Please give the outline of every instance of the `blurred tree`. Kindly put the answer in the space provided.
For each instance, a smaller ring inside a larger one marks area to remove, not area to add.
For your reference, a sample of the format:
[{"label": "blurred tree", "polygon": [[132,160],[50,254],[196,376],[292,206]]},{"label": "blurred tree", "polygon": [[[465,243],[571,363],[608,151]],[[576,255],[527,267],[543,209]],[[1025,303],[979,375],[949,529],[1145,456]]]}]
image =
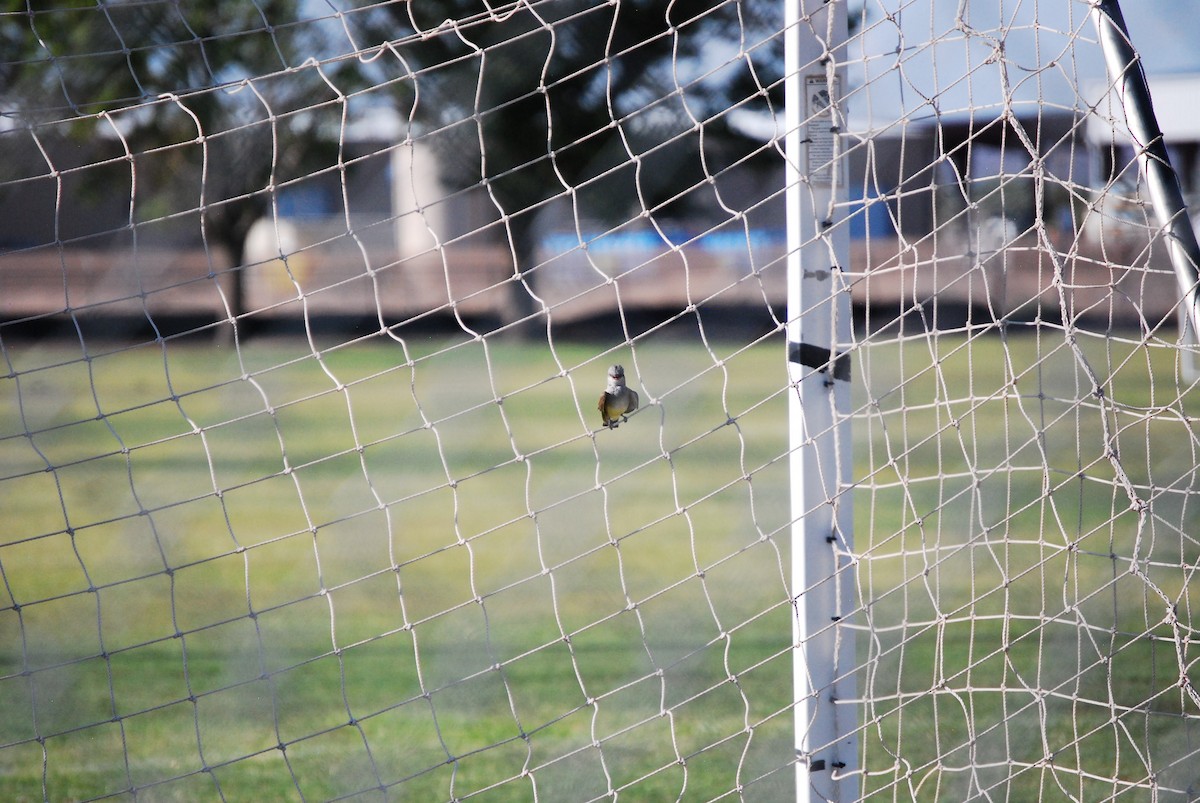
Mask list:
[{"label": "blurred tree", "polygon": [[[0,0],[0,80],[5,116],[43,141],[59,136],[78,143],[91,160],[76,176],[80,192],[112,192],[115,169],[130,173],[128,162],[132,157],[137,187],[127,177],[132,225],[173,216],[198,217],[204,242],[224,248],[231,267],[241,266],[248,229],[268,208],[275,188],[319,166],[329,166],[336,156],[340,97],[330,84],[347,93],[362,79],[357,59],[324,60],[319,67],[304,60],[325,56],[336,43],[326,28],[300,23],[302,0],[258,0],[238,3],[104,2],[76,0],[45,7],[22,0]],[[243,270],[228,273],[227,296],[234,315],[245,312]]]},{"label": "blurred tree", "polygon": [[[627,219],[642,212],[665,220],[687,216],[702,200],[709,177],[764,145],[739,133],[736,115],[767,110],[783,70],[779,3],[754,0],[731,3],[714,0],[558,0],[554,3],[494,5],[482,0],[425,0],[387,5],[380,32],[416,76],[417,93],[406,98],[411,121],[443,142],[442,179],[454,189],[484,184],[506,224],[519,276],[535,265],[534,219],[548,199],[569,196],[579,217],[597,221]],[[515,283],[512,314],[520,318],[533,311],[532,299]]]}]

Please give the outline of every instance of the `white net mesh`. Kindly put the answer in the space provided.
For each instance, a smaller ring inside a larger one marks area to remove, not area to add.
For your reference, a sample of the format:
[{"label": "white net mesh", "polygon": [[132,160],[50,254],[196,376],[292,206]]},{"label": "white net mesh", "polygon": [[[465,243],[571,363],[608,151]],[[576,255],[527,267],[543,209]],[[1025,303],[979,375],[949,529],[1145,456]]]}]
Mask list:
[{"label": "white net mesh", "polygon": [[[0,798],[13,799],[787,799],[795,794],[792,577],[789,477],[783,78],[784,9],[767,2],[306,3],[246,0],[209,10],[152,1],[4,7],[0,194]],[[1191,614],[1198,452],[1192,344],[1176,323],[1181,296],[1086,2],[869,2],[851,5],[839,144],[847,193],[830,218],[852,243],[838,280],[854,302],[855,334],[841,347],[852,370],[854,564],[858,699],[847,700],[861,763],[847,768],[866,799],[1191,800],[1200,786],[1197,673]],[[611,431],[596,408],[610,364],[622,364],[641,407]],[[1194,143],[1169,141],[1186,190],[1198,163]]]}]

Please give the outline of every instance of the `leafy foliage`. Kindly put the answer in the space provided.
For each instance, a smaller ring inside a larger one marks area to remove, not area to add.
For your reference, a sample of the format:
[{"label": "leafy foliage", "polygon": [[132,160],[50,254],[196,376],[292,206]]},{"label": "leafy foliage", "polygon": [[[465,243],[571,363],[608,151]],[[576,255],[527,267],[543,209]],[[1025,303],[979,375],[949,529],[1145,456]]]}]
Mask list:
[{"label": "leafy foliage", "polygon": [[633,0],[616,4],[589,0],[510,6],[498,12],[478,0],[446,0],[439,2],[388,5],[387,25],[396,51],[417,74],[420,92],[407,100],[410,117],[427,130],[437,131],[457,159],[448,159],[444,176],[455,187],[471,186],[483,178],[505,215],[534,210],[553,196],[570,194],[585,215],[608,220],[640,209],[667,216],[684,214],[695,197],[681,195],[761,144],[747,140],[731,122],[737,109],[768,110],[768,76],[782,74],[782,42],[769,37],[778,9],[761,2],[724,3],[713,0]]},{"label": "leafy foliage", "polygon": [[[20,136],[51,148],[57,169],[87,166],[75,178],[82,192],[113,193],[113,178],[123,172],[130,196],[130,225],[175,217],[195,237],[195,217],[204,240],[224,247],[233,266],[239,264],[249,226],[267,210],[276,187],[333,162],[338,143],[337,121],[342,95],[361,85],[358,62],[353,59],[310,61],[313,57],[328,56],[341,44],[323,26],[295,24],[303,5],[293,0],[263,0],[251,4],[70,3],[45,10],[7,0],[0,29],[7,59],[0,67],[0,78],[9,104],[5,111]],[[233,304],[240,310],[240,286],[235,286]],[[52,149],[55,142],[75,145]]]}]

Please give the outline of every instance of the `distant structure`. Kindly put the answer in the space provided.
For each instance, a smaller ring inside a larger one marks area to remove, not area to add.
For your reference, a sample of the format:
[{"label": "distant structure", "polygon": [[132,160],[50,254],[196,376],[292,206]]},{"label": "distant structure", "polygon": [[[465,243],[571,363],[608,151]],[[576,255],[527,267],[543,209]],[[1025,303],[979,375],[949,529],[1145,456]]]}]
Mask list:
[{"label": "distant structure", "polygon": [[[960,269],[983,266],[1010,281],[1019,281],[1022,261],[1015,253],[1002,265],[988,255],[1020,242],[1035,223],[1033,163],[1056,178],[1044,195],[1041,219],[1060,242],[1140,250],[1155,236],[1138,197],[1138,176],[1119,101],[1102,80],[1077,88],[1081,102],[1101,113],[1086,115],[1072,108],[1021,103],[919,116],[871,136],[845,136],[855,271],[902,266],[907,252],[929,255],[932,231],[968,257]],[[272,213],[258,222],[248,238],[245,265],[249,309],[262,321],[312,314],[395,321],[418,309],[473,316],[490,316],[507,303],[503,286],[512,273],[512,254],[498,210],[482,185],[450,193],[440,184],[436,148],[408,136],[401,118],[383,108],[347,128],[343,149],[344,171],[324,171],[278,191]],[[7,131],[6,180],[0,187],[0,320],[11,321],[81,309],[99,313],[220,315],[220,298],[204,288],[210,271],[227,269],[205,251],[196,212],[131,226],[141,207],[131,204],[129,167],[122,159],[108,159],[106,143],[42,142]],[[654,226],[642,219],[611,229],[601,221],[579,220],[568,198],[546,205],[539,215],[538,293],[561,323],[602,313],[618,303],[609,279],[623,277],[621,303],[665,309],[719,294],[723,305],[765,297],[782,306],[784,289],[778,266],[785,254],[782,168],[766,157],[717,177],[702,203],[690,204],[692,218]],[[1200,73],[1151,78],[1151,88],[1163,132],[1187,198],[1200,201],[1200,117],[1194,113]],[[84,188],[75,167],[111,171],[113,191],[103,196]],[[870,304],[888,300],[891,293],[880,278],[871,289]],[[773,122],[750,123],[766,143],[778,135]],[[744,212],[734,218],[722,202]]]}]

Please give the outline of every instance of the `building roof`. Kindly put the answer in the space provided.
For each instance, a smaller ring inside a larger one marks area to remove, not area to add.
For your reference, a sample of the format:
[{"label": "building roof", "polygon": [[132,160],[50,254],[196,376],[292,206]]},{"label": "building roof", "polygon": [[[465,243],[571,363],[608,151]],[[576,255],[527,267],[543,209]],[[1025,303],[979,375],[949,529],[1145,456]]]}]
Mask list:
[{"label": "building roof", "polygon": [[[1200,116],[1195,105],[1200,97],[1200,72],[1186,74],[1172,74],[1148,77],[1148,83],[1158,125],[1167,142],[1200,142]],[[1127,143],[1130,139],[1123,106],[1119,95],[1108,81],[1096,81],[1085,87],[1084,93],[1090,104],[1094,104],[1097,114],[1089,116],[1087,127],[1087,140],[1096,144]]]}]

